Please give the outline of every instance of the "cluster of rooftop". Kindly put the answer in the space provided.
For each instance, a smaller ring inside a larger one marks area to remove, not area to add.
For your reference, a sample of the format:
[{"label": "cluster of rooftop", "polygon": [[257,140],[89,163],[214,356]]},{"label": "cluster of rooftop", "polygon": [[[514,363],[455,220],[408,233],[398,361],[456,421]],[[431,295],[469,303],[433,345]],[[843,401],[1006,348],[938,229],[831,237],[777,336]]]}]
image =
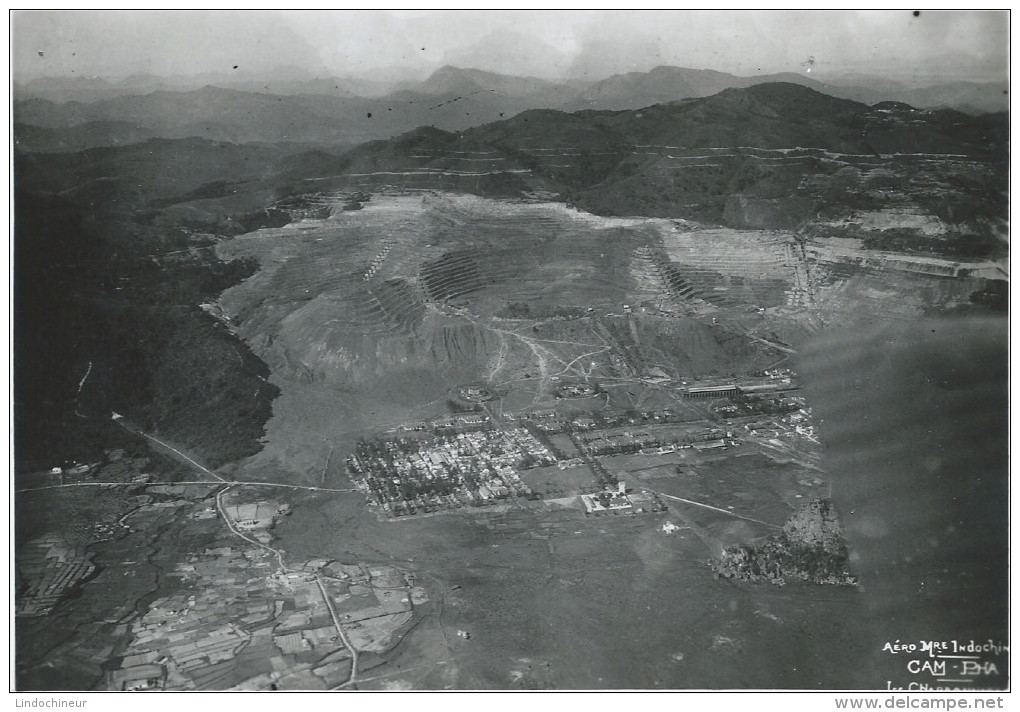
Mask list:
[{"label": "cluster of rooftop", "polygon": [[621,481],[614,487],[605,486],[601,490],[580,495],[580,501],[584,506],[586,515],[625,514],[639,514],[664,511],[666,508],[653,491],[641,490],[628,492],[625,483]]},{"label": "cluster of rooftop", "polygon": [[473,504],[490,499],[532,495],[531,490],[519,475],[518,470],[555,463],[555,457],[526,429],[518,427],[506,430],[491,430],[435,436],[426,440],[398,439],[362,441],[347,463],[351,479],[369,494],[375,503],[391,516],[399,516]]},{"label": "cluster of rooftop", "polygon": [[87,463],[80,463],[76,461],[66,461],[62,464],[47,469],[15,473],[15,481],[18,489],[35,489],[98,482],[148,482],[153,476],[145,472],[150,460],[144,457],[137,458],[127,457],[122,448],[107,449],[103,460]]},{"label": "cluster of rooftop", "polygon": [[510,421],[518,421],[547,434],[567,433],[610,428],[627,425],[634,425],[644,421],[661,424],[673,422],[681,423],[689,421],[671,408],[647,411],[629,410],[624,411],[604,410],[593,410],[589,412],[582,412],[565,417],[555,411],[536,411],[528,413],[505,413],[504,418]]},{"label": "cluster of rooftop", "polygon": [[585,506],[587,514],[598,514],[613,511],[628,511],[633,510],[633,504],[627,496],[622,483],[618,491],[604,490],[594,493],[581,495],[582,502]]},{"label": "cluster of rooftop", "polygon": [[290,511],[290,505],[272,502],[261,501],[251,503],[230,505],[224,508],[231,520],[238,529],[248,532],[257,540],[268,545],[272,540],[272,536],[268,531],[279,517],[287,515]]},{"label": "cluster of rooftop", "polygon": [[758,416],[773,416],[778,417],[798,411],[804,404],[803,398],[774,394],[746,395],[742,394],[738,397],[733,397],[725,404],[716,404],[710,409],[716,414],[726,419],[743,418]]},{"label": "cluster of rooftop", "polygon": [[493,391],[486,386],[475,384],[469,384],[458,388],[457,392],[460,397],[470,401],[482,402],[490,400],[494,397]]},{"label": "cluster of rooftop", "polygon": [[588,383],[577,383],[575,384],[565,384],[556,389],[556,394],[557,398],[576,398],[589,397],[598,394],[599,390],[596,385]]},{"label": "cluster of rooftop", "polygon": [[660,429],[653,431],[638,429],[628,429],[608,431],[600,431],[593,435],[574,435],[575,442],[582,451],[594,456],[599,456],[641,452],[645,454],[662,454],[675,451],[679,448],[699,447],[705,443],[723,440],[727,435],[726,431],[713,427],[689,427],[667,431]]},{"label": "cluster of rooftop", "polygon": [[781,415],[774,415],[770,417],[750,417],[740,422],[745,431],[752,436],[772,439],[797,440],[802,438],[817,443],[813,424],[811,418],[811,409],[803,404],[803,399],[791,399],[793,407]]}]

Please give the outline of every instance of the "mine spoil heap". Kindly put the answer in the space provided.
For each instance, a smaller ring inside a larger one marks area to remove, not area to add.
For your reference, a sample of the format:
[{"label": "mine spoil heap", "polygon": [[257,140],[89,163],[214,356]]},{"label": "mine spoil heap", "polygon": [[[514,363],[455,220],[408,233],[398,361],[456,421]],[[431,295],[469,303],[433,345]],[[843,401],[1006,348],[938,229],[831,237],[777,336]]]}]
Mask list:
[{"label": "mine spoil heap", "polygon": [[856,585],[857,579],[848,569],[848,551],[843,531],[831,502],[826,499],[817,499],[806,504],[785,524],[781,533],[769,538],[757,546],[737,546],[727,548],[719,561],[712,564],[720,577],[754,581],[766,581],[780,586],[788,580],[798,580],[822,584],[845,585]]}]

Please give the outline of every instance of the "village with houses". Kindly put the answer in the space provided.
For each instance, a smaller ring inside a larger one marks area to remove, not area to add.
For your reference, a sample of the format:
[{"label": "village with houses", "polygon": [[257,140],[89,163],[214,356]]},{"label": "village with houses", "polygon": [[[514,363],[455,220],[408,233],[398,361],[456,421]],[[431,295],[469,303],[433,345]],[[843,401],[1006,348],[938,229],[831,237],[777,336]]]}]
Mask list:
[{"label": "village with houses", "polygon": [[[617,455],[638,455],[677,463],[757,453],[814,467],[817,454],[810,409],[797,391],[796,376],[789,368],[773,368],[749,378],[694,384],[666,380],[657,385],[675,390],[676,406],[646,410],[540,408],[517,412],[503,412],[494,407],[495,391],[474,385],[455,389],[460,398],[486,407],[444,418],[402,425],[383,438],[361,440],[346,463],[348,475],[384,520],[449,512],[466,507],[486,507],[513,501],[521,506],[557,495],[571,495],[586,514],[635,513],[650,509],[633,504],[643,491],[625,488],[626,469],[611,465]],[[561,385],[556,399],[587,399],[601,392],[597,384]],[[550,468],[573,471],[565,488],[536,487],[536,473],[543,476]]]}]

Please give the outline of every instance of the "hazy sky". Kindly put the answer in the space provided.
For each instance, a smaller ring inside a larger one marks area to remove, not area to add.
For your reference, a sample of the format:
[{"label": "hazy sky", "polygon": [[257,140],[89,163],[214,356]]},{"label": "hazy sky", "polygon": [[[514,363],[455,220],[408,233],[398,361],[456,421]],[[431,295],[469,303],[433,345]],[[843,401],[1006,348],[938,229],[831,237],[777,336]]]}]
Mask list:
[{"label": "hazy sky", "polygon": [[552,78],[588,76],[597,79],[613,73],[646,70],[664,64],[745,74],[791,71],[825,74],[849,72],[875,73],[892,77],[1002,79],[1008,71],[1008,16],[1007,12],[867,11],[363,11],[15,11],[12,15],[12,72],[19,82],[39,76],[100,76],[114,78],[133,74],[188,75],[204,73],[268,72],[280,66],[293,66],[315,74],[382,76],[393,73],[421,77],[444,64]]}]

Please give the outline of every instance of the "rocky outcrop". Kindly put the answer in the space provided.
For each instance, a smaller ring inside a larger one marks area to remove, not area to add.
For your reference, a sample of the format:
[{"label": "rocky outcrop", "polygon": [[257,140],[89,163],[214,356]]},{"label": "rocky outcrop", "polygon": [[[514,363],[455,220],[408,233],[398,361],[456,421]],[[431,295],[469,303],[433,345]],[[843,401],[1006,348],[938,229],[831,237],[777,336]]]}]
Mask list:
[{"label": "rocky outcrop", "polygon": [[785,524],[781,533],[756,546],[741,546],[726,548],[721,559],[713,564],[720,577],[784,585],[788,580],[798,580],[820,584],[855,585],[858,579],[849,571],[848,551],[842,529],[831,501],[819,498],[805,505]]}]

